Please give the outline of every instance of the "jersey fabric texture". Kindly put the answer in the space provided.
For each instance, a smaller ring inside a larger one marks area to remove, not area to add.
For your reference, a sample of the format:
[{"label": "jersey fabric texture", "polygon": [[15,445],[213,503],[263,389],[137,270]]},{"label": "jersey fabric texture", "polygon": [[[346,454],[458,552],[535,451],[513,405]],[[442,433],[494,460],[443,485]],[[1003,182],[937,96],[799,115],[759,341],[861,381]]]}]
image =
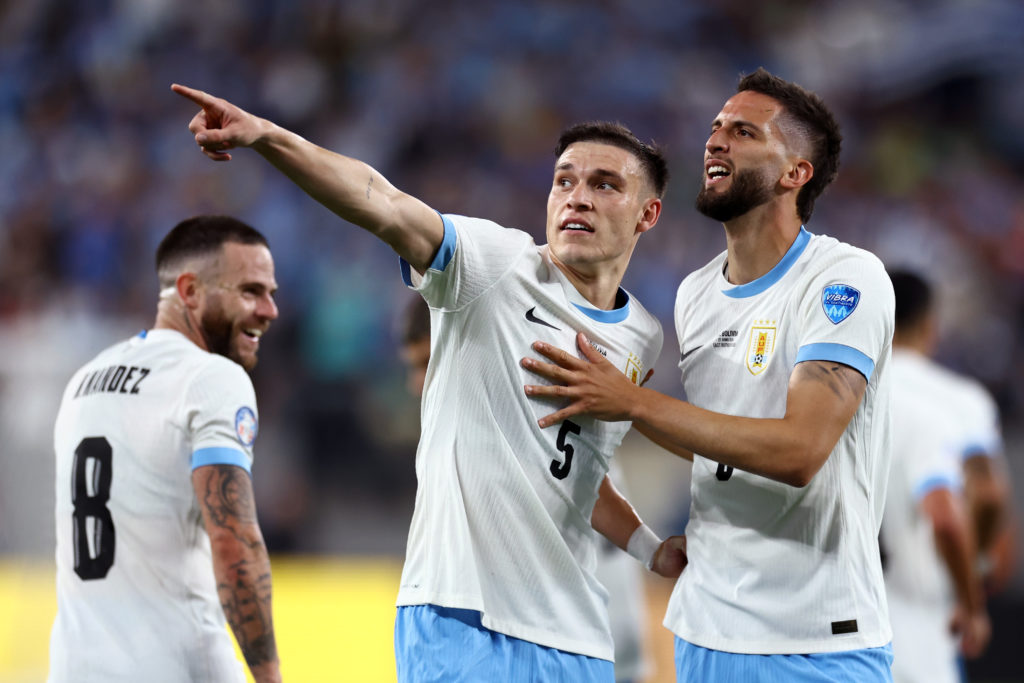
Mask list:
[{"label": "jersey fabric texture", "polygon": [[859,371],[868,381],[861,404],[827,460],[807,486],[798,488],[725,466],[695,454],[692,472],[690,520],[686,529],[689,564],[674,588],[664,624],[680,638],[705,648],[748,654],[804,654],[880,647],[891,640],[877,540],[887,484],[891,433],[888,367],[894,322],[894,298],[891,283],[880,261],[868,252],[802,229],[785,256],[772,270],[753,282],[735,287],[723,275],[726,253],[686,278],[678,288],[675,317],[681,348],[680,365],[685,396],[696,406],[720,413],[755,418],[783,418],[790,376],[797,363],[818,360],[843,363]]},{"label": "jersey fabric texture", "polygon": [[948,628],[955,604],[954,588],[947,569],[938,552],[931,520],[924,515],[920,503],[931,492],[942,487],[958,495],[962,494],[962,457],[981,447],[992,448],[995,437],[979,395],[971,391],[974,385],[913,351],[897,348],[893,354],[893,389],[894,443],[892,468],[881,537],[887,560],[885,574],[893,633],[894,679],[901,682],[952,683],[959,680],[956,640]]},{"label": "jersey fabric texture", "polygon": [[253,385],[242,367],[224,357],[203,351],[177,331],[156,329],[109,348],[76,372],[65,390],[55,426],[57,611],[50,644],[50,681],[102,681],[217,682],[245,680],[241,664],[235,656],[216,589],[209,543],[191,481],[193,466],[223,463],[249,468],[258,423]]},{"label": "jersey fabric texture", "polygon": [[615,680],[612,663],[606,660],[567,652],[503,635],[482,626],[479,612],[428,605],[399,607],[396,619],[395,638],[397,678],[400,683],[448,683],[452,681],[468,681],[513,683],[564,682],[611,683]]},{"label": "jersey fabric texture", "polygon": [[528,234],[479,219],[444,215],[445,239],[434,261],[422,278],[403,263],[405,281],[420,292],[431,309],[431,352],[421,410],[423,428],[416,458],[418,489],[397,605],[427,604],[480,611],[484,627],[512,637],[574,653],[611,660],[613,653],[606,609],[606,593],[595,576],[596,534],[590,526],[591,513],[610,458],[631,424],[576,417],[542,431],[536,420],[558,408],[561,402],[529,400],[522,387],[544,381],[520,367],[520,358],[534,356],[531,344],[538,339],[578,354],[575,333],[583,330],[597,349],[638,384],[661,350],[662,334],[659,322],[621,289],[619,307],[610,311],[593,309],[552,262],[546,246],[537,246]]}]

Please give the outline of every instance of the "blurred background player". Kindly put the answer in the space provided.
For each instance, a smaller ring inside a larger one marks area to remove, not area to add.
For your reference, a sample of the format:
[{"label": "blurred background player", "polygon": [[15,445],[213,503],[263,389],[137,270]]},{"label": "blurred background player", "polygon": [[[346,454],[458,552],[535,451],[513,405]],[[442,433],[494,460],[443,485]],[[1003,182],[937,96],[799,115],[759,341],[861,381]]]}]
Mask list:
[{"label": "blurred background player", "polygon": [[936,349],[938,327],[932,288],[919,274],[905,270],[890,272],[896,299],[896,325],[893,346],[894,408],[894,438],[893,461],[881,537],[886,559],[886,583],[894,635],[894,678],[898,681],[959,681],[958,652],[971,659],[981,656],[989,640],[991,629],[985,603],[984,572],[993,573],[992,585],[1009,572],[1009,553],[993,552],[1000,537],[1008,536],[1008,480],[1003,473],[1001,438],[995,404],[979,382],[951,372],[930,359]]},{"label": "blurred background player", "polygon": [[202,107],[188,125],[204,155],[216,161],[229,161],[234,147],[251,147],[323,205],[384,241],[401,257],[403,279],[431,305],[432,351],[421,411],[422,434],[416,456],[417,495],[399,594],[395,633],[396,661],[399,681],[444,681],[459,677],[509,681],[547,679],[611,681],[613,652],[603,588],[594,576],[595,529],[663,576],[677,576],[685,565],[681,537],[660,541],[607,478],[608,462],[630,426],[585,419],[566,423],[557,435],[539,430],[533,417],[542,409],[521,394],[526,375],[516,362],[538,335],[565,343],[584,329],[630,381],[639,384],[657,359],[661,344],[661,325],[619,285],[637,242],[658,220],[668,170],[660,152],[615,123],[580,124],[564,131],[556,148],[556,162],[547,206],[546,245],[538,246],[528,234],[479,219],[440,213],[400,190],[367,164],[325,149],[219,98],[176,84],[171,89]]},{"label": "blurred background player", "polygon": [[[650,667],[645,654],[645,645],[647,610],[642,571],[636,560],[603,537],[598,539],[597,564],[595,575],[608,592],[608,615],[614,650],[616,683],[632,683],[640,681],[649,673]],[[407,387],[414,396],[421,397],[430,357],[430,309],[421,297],[416,297],[410,301],[403,313],[400,323],[400,355],[406,368]],[[628,495],[617,459],[612,459],[608,475],[623,495]]]},{"label": "blurred background player", "polygon": [[249,225],[226,216],[200,216],[180,222],[160,243],[155,256],[160,292],[154,327],[103,351],[73,375],[65,391],[54,429],[56,460],[57,594],[58,610],[51,637],[49,679],[52,683],[94,681],[241,682],[246,679],[225,627],[226,618],[256,682],[281,681],[271,610],[271,568],[256,516],[250,473],[259,418],[253,386],[247,372],[255,366],[261,337],[278,314],[273,295],[277,288],[272,257],[264,237]]}]

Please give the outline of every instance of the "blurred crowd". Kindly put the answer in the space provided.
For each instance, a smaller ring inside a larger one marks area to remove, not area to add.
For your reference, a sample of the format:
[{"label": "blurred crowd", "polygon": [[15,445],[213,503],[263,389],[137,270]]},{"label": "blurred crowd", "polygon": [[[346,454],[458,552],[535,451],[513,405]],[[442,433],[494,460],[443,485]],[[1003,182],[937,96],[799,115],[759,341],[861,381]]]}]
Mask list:
[{"label": "blurred crowd", "polygon": [[1013,0],[716,2],[523,0],[497,2],[388,0],[213,0],[189,4],[170,0],[27,0],[0,4],[0,434],[7,485],[0,485],[0,551],[51,551],[52,512],[38,490],[52,491],[50,429],[60,390],[72,370],[104,346],[153,323],[157,290],[152,257],[157,241],[180,219],[200,213],[228,213],[242,218],[267,234],[276,259],[281,316],[264,339],[255,379],[262,417],[256,469],[261,518],[272,551],[401,552],[415,482],[412,463],[418,429],[418,402],[407,394],[397,352],[399,317],[412,295],[401,284],[396,255],[317,205],[248,149],[227,165],[201,157],[186,127],[195,109],[168,89],[176,81],[223,96],[328,148],[368,161],[399,186],[442,211],[490,218],[542,238],[555,139],[562,126],[584,119],[617,119],[666,149],[673,175],[660,225],[642,238],[624,285],[663,320],[666,346],[651,386],[679,396],[672,308],[679,280],[723,248],[721,228],[692,209],[710,122],[743,73],[762,66],[819,92],[835,108],[846,135],[839,178],[821,199],[808,228],[874,251],[890,266],[915,266],[935,282],[943,304],[940,360],[983,381],[997,397],[1012,435],[1024,420],[1024,106],[1024,5]]}]

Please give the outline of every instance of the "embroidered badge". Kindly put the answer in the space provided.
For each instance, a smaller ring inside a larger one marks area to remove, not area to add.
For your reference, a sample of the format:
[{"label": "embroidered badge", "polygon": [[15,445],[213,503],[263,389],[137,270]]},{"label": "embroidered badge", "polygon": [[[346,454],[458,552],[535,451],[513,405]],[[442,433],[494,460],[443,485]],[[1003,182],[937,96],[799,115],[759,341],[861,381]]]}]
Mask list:
[{"label": "embroidered badge", "polygon": [[243,407],[238,409],[235,416],[235,427],[236,435],[241,444],[246,447],[252,447],[258,431],[258,422],[253,410],[248,407]]},{"label": "embroidered badge", "polygon": [[774,349],[777,330],[776,321],[772,320],[756,320],[751,329],[751,333],[746,360],[746,366],[753,375],[757,375],[763,372],[767,367]]},{"label": "embroidered badge", "polygon": [[824,312],[833,323],[838,324],[850,316],[856,308],[860,299],[860,292],[853,287],[843,284],[835,284],[824,287],[822,295],[822,304]]},{"label": "embroidered badge", "polygon": [[630,352],[626,362],[625,374],[635,385],[640,385],[642,378],[642,366],[639,357]]}]

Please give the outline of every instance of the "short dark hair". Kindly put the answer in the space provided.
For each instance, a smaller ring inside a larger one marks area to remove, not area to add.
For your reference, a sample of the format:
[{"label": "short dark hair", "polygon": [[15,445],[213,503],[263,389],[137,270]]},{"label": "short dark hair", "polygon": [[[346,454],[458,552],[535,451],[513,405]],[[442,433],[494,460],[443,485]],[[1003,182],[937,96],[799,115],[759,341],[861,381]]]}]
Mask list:
[{"label": "short dark hair", "polygon": [[235,218],[222,215],[200,215],[181,221],[162,239],[156,251],[155,264],[161,287],[173,286],[173,281],[168,282],[164,281],[170,268],[187,259],[205,255],[217,250],[224,244],[230,242],[250,245],[257,244],[269,247],[267,240],[261,233],[247,224]]},{"label": "short dark hair", "polygon": [[897,269],[889,272],[895,294],[895,327],[897,331],[904,330],[918,324],[929,315],[932,309],[933,292],[931,286],[923,277],[909,270]]},{"label": "short dark hair", "polygon": [[663,153],[655,143],[644,143],[627,127],[617,122],[592,121],[574,124],[561,132],[555,151],[555,156],[559,157],[572,144],[578,142],[597,142],[616,146],[629,152],[638,158],[654,189],[657,197],[661,198],[664,194],[669,176],[666,160]]},{"label": "short dark hair", "polygon": [[430,310],[428,305],[418,294],[409,303],[403,313],[400,326],[401,344],[406,345],[414,344],[430,337]]},{"label": "short dark hair", "polygon": [[813,177],[799,190],[797,197],[797,211],[801,221],[806,223],[811,217],[815,201],[837,175],[842,138],[838,124],[833,114],[818,95],[770,73],[762,67],[750,74],[741,76],[736,92],[752,91],[771,97],[781,104],[786,113],[796,123],[802,134],[811,145],[810,161],[814,169]]}]

